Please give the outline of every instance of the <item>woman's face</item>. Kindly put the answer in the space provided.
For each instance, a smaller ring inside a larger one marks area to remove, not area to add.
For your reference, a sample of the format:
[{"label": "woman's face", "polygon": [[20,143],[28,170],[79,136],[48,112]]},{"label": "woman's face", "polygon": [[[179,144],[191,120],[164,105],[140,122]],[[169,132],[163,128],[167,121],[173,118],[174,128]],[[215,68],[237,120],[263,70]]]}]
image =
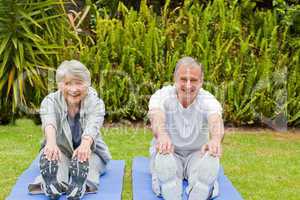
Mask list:
[{"label": "woman's face", "polygon": [[82,99],[83,100],[85,98],[87,91],[87,84],[82,80],[75,76],[71,75],[66,75],[68,76],[65,76],[63,81],[60,83],[59,88],[62,92],[68,106],[72,105],[75,106],[79,106]]}]

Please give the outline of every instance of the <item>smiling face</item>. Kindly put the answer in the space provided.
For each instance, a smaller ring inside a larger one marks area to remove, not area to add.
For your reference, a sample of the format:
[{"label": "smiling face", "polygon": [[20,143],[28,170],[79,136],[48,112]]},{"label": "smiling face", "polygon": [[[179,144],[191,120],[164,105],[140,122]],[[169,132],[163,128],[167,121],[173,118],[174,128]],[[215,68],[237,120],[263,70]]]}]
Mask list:
[{"label": "smiling face", "polygon": [[68,106],[79,106],[81,101],[84,99],[87,93],[87,85],[84,81],[77,77],[72,75],[66,75],[63,80],[59,85],[60,90],[63,92],[63,95]]},{"label": "smiling face", "polygon": [[183,65],[182,65],[180,66],[179,66],[178,70],[175,75],[175,84],[179,101],[184,107],[188,107],[194,100],[198,94],[199,90],[202,86],[202,79],[201,68],[199,67],[191,67]]}]

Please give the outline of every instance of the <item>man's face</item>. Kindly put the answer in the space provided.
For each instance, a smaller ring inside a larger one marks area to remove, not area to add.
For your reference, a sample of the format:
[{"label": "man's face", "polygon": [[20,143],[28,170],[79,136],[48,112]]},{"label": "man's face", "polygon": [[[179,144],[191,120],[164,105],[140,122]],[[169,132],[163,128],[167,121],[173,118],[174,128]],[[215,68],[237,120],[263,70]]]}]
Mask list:
[{"label": "man's face", "polygon": [[202,84],[201,73],[201,69],[198,67],[190,67],[182,65],[181,65],[178,70],[176,75],[175,76],[175,83],[178,97],[183,106],[187,106],[191,104],[197,95],[200,88],[201,88]]},{"label": "man's face", "polygon": [[77,77],[71,75],[67,75],[64,79],[60,84],[59,87],[63,93],[63,95],[68,105],[77,105],[77,107],[80,103],[82,99],[83,100],[86,95],[87,91],[87,86],[85,82]]}]

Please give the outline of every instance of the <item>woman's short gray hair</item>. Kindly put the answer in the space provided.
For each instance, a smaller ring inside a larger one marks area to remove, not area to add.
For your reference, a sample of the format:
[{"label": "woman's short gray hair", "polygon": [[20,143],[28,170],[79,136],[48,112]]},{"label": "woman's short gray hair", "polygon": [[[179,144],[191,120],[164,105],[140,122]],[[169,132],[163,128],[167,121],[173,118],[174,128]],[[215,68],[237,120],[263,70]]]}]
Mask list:
[{"label": "woman's short gray hair", "polygon": [[199,78],[203,79],[203,75],[204,75],[202,67],[202,64],[197,62],[194,58],[190,57],[184,57],[182,58],[177,61],[174,73],[174,77],[176,78],[179,67],[182,65],[190,67],[199,67],[201,71],[201,75],[200,75],[201,77]]},{"label": "woman's short gray hair", "polygon": [[56,71],[56,83],[58,84],[63,81],[66,75],[71,75],[76,77],[83,81],[89,86],[91,85],[91,78],[89,70],[80,62],[76,60],[69,60],[71,61],[65,60],[67,61],[63,61],[59,66]]}]

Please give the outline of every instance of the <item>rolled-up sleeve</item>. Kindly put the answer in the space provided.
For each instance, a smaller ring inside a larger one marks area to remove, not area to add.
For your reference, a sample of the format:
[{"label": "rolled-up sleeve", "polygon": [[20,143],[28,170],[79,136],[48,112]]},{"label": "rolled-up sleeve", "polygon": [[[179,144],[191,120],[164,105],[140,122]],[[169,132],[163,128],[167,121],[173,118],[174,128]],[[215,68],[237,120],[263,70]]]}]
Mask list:
[{"label": "rolled-up sleeve", "polygon": [[48,96],[43,99],[43,100],[40,107],[40,116],[42,123],[42,128],[43,132],[46,127],[50,125],[53,126],[57,131],[57,127],[56,114],[57,114],[55,110],[55,104],[54,99]]},{"label": "rolled-up sleeve", "polygon": [[102,127],[104,119],[105,113],[105,106],[103,101],[97,97],[96,97],[92,99],[87,109],[86,116],[86,122],[87,124],[83,132],[82,136],[89,136],[93,139],[94,143],[96,138],[100,132],[100,128]]}]

